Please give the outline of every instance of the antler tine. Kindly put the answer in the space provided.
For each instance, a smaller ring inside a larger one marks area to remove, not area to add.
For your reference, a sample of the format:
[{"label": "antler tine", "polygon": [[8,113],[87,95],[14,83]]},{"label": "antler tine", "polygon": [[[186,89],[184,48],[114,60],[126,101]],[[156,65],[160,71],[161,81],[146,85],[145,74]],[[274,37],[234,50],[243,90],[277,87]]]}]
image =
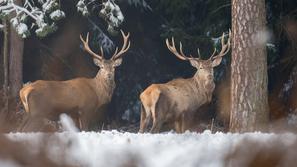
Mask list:
[{"label": "antler tine", "polygon": [[217,50],[216,51],[216,47],[215,46],[214,51],[209,59],[211,60],[214,56]]},{"label": "antler tine", "polygon": [[198,54],[200,60],[201,58],[200,49],[198,48],[197,49]]},{"label": "antler tine", "polygon": [[104,52],[102,46],[100,47],[101,55],[103,58],[104,56]]},{"label": "antler tine", "polygon": [[174,38],[172,36],[171,42],[172,42],[171,46],[168,39],[166,39],[166,44],[169,50],[180,59],[183,60],[188,60],[193,59],[195,58],[190,58],[184,55],[186,54],[183,53],[182,44],[180,41],[180,52],[179,54],[177,50],[176,50]]},{"label": "antler tine", "polygon": [[168,49],[179,58],[182,60],[187,60],[187,59],[183,57],[179,54],[178,55],[177,51],[175,47],[174,38],[172,37],[171,41],[172,43],[172,47],[170,44],[168,39],[166,39],[166,44]]},{"label": "antler tine", "polygon": [[[102,58],[103,57],[93,52],[90,48],[88,43],[89,41],[89,33],[87,33],[87,36],[85,41],[82,36],[83,35],[80,35],[80,39],[82,42],[84,46],[84,50],[86,51],[95,58],[99,59],[100,60],[104,59]],[[103,54],[103,50],[102,48],[102,52]]]},{"label": "antler tine", "polygon": [[224,40],[225,36],[225,33],[223,33],[221,41],[221,50],[219,54],[215,56],[213,54],[210,59],[216,59],[217,57],[221,57],[227,54],[230,49],[231,42],[230,40],[231,34],[231,30],[229,30],[228,40],[226,44],[225,42],[225,38]]},{"label": "antler tine", "polygon": [[115,60],[116,59],[123,55],[130,47],[130,40],[128,40],[130,35],[129,31],[126,36],[122,30],[120,30],[123,37],[123,45],[120,51],[118,53],[118,47],[116,47],[116,49],[114,53],[114,54],[111,59]]},{"label": "antler tine", "polygon": [[223,46],[223,44],[224,44],[223,48],[225,48],[221,50],[220,55],[221,56],[225,56],[223,55],[227,54],[230,49],[231,43],[231,39],[230,41],[231,37],[231,30],[229,30],[228,39],[227,43],[225,45],[224,42],[223,38],[221,42]]},{"label": "antler tine", "polygon": [[187,58],[184,53],[183,51],[182,44],[180,41],[179,45],[180,43],[180,49],[179,47],[181,55],[186,58]]}]

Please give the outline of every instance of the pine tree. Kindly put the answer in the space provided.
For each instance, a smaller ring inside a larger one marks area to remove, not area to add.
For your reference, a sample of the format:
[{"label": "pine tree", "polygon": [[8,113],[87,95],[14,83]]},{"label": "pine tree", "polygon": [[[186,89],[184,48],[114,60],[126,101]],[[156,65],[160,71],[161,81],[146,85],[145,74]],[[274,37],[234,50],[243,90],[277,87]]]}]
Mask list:
[{"label": "pine tree", "polygon": [[267,72],[267,63],[266,42],[268,35],[266,31],[266,21],[265,0],[244,0],[246,1],[238,0],[232,0],[232,41],[231,84],[231,109],[230,130],[234,132],[242,132],[258,130],[264,127],[268,120],[268,93],[267,89],[268,85]]}]

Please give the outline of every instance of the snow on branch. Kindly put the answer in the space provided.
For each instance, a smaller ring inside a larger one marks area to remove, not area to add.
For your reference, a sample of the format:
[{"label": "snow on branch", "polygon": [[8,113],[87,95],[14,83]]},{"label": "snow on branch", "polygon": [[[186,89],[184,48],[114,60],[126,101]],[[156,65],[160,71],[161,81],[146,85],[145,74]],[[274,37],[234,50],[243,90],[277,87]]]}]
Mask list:
[{"label": "snow on branch", "polygon": [[88,0],[79,0],[76,6],[77,7],[77,11],[83,15],[84,16],[89,16],[90,14],[90,13],[87,7],[90,3],[89,4]]},{"label": "snow on branch", "polygon": [[0,11],[0,18],[5,19],[9,19],[11,24],[15,29],[18,34],[23,38],[27,38],[31,34],[30,30],[34,29],[37,36],[44,37],[53,32],[57,30],[57,27],[55,22],[60,20],[65,17],[65,13],[60,10],[60,5],[58,0],[40,0],[36,1],[30,0],[25,0],[24,6],[20,6],[15,4],[14,0],[5,0],[1,2]]},{"label": "snow on branch", "polygon": [[124,19],[124,17],[119,6],[113,1],[115,0],[107,0],[107,1],[102,3],[103,7],[101,10],[99,15],[108,23],[108,31],[111,33],[116,33],[116,28],[120,28],[118,27],[123,23]]},{"label": "snow on branch", "polygon": [[134,5],[136,7],[141,7],[146,10],[152,11],[152,9],[149,4],[146,4],[148,3],[144,0],[128,0],[129,5]]},{"label": "snow on branch", "polygon": [[[107,31],[112,34],[117,34],[118,31],[117,31],[124,20],[124,16],[120,8],[115,2],[115,0],[108,0],[98,5],[102,7],[99,13],[99,16],[104,19],[107,23],[108,25]],[[90,5],[98,1],[94,0],[79,0],[79,1],[76,6],[77,6],[78,13],[79,12],[84,16],[89,16],[90,14],[89,10],[88,9]]]}]

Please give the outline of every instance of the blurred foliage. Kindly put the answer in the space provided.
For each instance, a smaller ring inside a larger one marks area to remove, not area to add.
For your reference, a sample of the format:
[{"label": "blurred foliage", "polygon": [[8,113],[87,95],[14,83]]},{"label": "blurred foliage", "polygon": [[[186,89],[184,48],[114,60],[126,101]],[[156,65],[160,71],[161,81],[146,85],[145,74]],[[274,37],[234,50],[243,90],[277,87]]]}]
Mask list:
[{"label": "blurred foliage", "polygon": [[230,1],[198,0],[186,0],[182,1],[178,0],[152,0],[152,6],[155,13],[160,16],[163,22],[160,27],[162,31],[161,36],[163,38],[167,38],[173,36],[178,40],[182,41],[183,44],[190,50],[196,53],[197,47],[203,48],[201,51],[203,58],[207,58],[212,51],[213,47],[213,43],[212,38],[220,36],[223,31],[227,32],[230,27],[231,23],[231,14]]}]

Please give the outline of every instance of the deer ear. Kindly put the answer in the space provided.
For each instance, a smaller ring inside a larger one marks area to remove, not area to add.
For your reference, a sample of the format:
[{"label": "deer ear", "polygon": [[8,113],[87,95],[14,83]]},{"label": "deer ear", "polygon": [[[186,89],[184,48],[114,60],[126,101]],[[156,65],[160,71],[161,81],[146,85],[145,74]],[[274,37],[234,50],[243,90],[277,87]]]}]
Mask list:
[{"label": "deer ear", "polygon": [[215,59],[212,61],[212,67],[216,67],[217,66],[221,63],[222,59],[222,57],[219,57]]},{"label": "deer ear", "polygon": [[102,60],[96,59],[94,57],[93,61],[95,65],[101,68],[103,67],[103,65],[101,61]]},{"label": "deer ear", "polygon": [[119,58],[115,60],[113,64],[113,67],[117,67],[121,65],[122,61],[122,58]]},{"label": "deer ear", "polygon": [[195,60],[190,60],[191,65],[196,68],[199,67],[199,62]]}]

